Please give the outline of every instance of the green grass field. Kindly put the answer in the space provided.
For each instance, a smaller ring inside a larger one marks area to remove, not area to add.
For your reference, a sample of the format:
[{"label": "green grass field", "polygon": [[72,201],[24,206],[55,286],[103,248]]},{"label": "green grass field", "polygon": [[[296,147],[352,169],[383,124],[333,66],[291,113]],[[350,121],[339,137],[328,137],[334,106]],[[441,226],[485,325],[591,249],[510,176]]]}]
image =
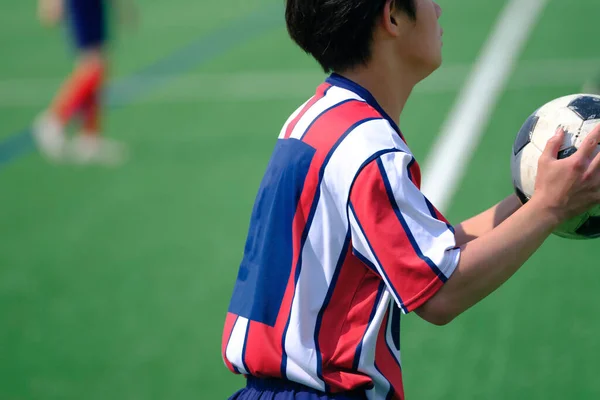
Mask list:
[{"label": "green grass field", "polygon": [[[244,384],[224,367],[220,354],[221,330],[243,248],[252,202],[279,130],[288,115],[311,94],[323,77],[316,64],[290,43],[284,27],[281,0],[234,0],[226,3],[185,0],[139,0],[141,20],[137,29],[115,28],[111,88],[106,125],[107,136],[127,142],[132,153],[129,163],[117,169],[49,165],[30,148],[23,130],[47,103],[71,65],[71,52],[62,29],[45,30],[37,24],[33,2],[6,1],[0,7],[0,379],[0,400],[224,399]],[[408,399],[600,399],[599,320],[598,242],[575,242],[552,237],[521,271],[500,290],[446,327],[431,326],[412,315],[404,317],[401,344],[406,391]],[[600,72],[600,57],[596,29],[600,6],[597,0],[550,0],[511,76],[447,215],[454,224],[494,204],[512,191],[509,164],[512,141],[524,119],[540,105],[556,97],[581,91],[584,83]],[[400,124],[417,158],[424,160],[505,2],[472,0],[442,0],[445,66],[416,90]],[[25,138],[14,146],[15,137]]]}]

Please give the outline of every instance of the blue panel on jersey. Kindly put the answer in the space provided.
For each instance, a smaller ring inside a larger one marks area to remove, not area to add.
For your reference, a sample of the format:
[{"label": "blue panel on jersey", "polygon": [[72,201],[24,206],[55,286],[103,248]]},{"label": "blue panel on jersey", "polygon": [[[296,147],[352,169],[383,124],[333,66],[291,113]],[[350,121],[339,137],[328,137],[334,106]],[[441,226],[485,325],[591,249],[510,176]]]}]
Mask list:
[{"label": "blue panel on jersey", "polygon": [[253,210],[243,259],[240,266],[237,279],[228,312],[274,327],[292,269],[293,256],[292,229],[293,220],[311,162],[315,153],[315,149],[304,143],[295,139],[278,140],[259,190]]}]

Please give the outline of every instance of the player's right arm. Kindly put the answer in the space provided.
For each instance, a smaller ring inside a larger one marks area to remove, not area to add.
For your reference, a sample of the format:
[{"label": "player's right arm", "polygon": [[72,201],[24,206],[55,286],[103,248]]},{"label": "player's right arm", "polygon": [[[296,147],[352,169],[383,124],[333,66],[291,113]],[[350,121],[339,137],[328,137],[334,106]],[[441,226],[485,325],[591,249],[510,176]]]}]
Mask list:
[{"label": "player's right arm", "polygon": [[64,4],[63,0],[38,0],[38,17],[43,24],[46,25],[51,26],[55,25],[61,21],[63,17],[64,8]]},{"label": "player's right arm", "polygon": [[557,160],[557,154],[563,140],[564,132],[560,131],[549,142],[539,162],[535,193],[532,199],[497,227],[489,232],[461,246],[461,256],[455,271],[445,284],[426,302],[416,312],[424,319],[435,324],[445,324],[493,292],[512,276],[542,244],[560,223],[589,209],[600,202],[600,155],[593,157],[594,151],[600,139],[600,126],[589,137],[574,156],[563,160]]}]

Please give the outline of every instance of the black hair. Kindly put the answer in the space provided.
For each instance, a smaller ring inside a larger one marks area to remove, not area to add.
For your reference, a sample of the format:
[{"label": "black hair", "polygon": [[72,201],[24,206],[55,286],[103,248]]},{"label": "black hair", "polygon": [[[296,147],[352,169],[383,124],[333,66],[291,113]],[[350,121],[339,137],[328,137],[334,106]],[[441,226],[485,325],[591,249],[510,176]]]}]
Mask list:
[{"label": "black hair", "polygon": [[[342,71],[368,62],[371,55],[371,46],[374,28],[377,20],[383,12],[387,0],[286,0],[286,21],[288,31],[291,37],[303,50],[314,57],[319,63],[325,72]],[[393,0],[396,8],[404,12],[412,19],[416,18],[415,0]]]}]

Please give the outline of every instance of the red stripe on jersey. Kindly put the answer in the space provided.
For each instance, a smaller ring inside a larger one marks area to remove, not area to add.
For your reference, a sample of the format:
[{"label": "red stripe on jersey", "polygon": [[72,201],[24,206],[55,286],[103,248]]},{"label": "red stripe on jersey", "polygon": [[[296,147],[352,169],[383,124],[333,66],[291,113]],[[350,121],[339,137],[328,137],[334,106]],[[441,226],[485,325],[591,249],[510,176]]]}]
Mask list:
[{"label": "red stripe on jersey", "polygon": [[[364,168],[357,178],[354,187],[364,190],[353,190],[350,197],[357,218],[363,229],[364,233],[390,284],[409,312],[417,308],[430,298],[443,284],[427,263],[419,257],[412,245],[408,235],[395,213],[387,193],[383,178],[377,164],[373,162]],[[371,188],[369,191],[363,188]]]},{"label": "red stripe on jersey", "polygon": [[227,313],[222,339],[222,356],[225,363],[228,369],[235,373],[236,372],[233,366],[227,358],[226,354],[226,350],[229,343],[230,337],[238,317],[237,315],[231,313]]},{"label": "red stripe on jersey", "polygon": [[304,136],[302,140],[317,150],[323,157],[321,162],[343,133],[360,121],[370,118],[383,118],[376,110],[366,103],[358,100],[352,100],[339,105],[327,112],[317,119]]},{"label": "red stripe on jersey", "polygon": [[280,313],[275,326],[271,327],[262,323],[254,321],[250,321],[245,356],[246,364],[250,374],[257,377],[281,377],[280,371],[282,355],[281,337],[285,328],[286,318]]},{"label": "red stripe on jersey", "polygon": [[386,333],[388,329],[389,317],[389,311],[385,313],[384,322],[381,327],[378,334],[375,353],[375,364],[381,373],[391,385],[394,391],[392,399],[400,400],[404,399],[404,393],[402,376],[402,372],[397,360],[391,352],[386,340]]},{"label": "red stripe on jersey", "polygon": [[299,121],[313,105],[324,97],[326,92],[332,85],[325,83],[320,85],[317,90],[315,96],[305,105],[301,111],[289,124],[284,135],[284,139],[288,139],[291,135],[296,126]]},{"label": "red stripe on jersey", "polygon": [[333,392],[348,391],[371,383],[371,378],[367,376],[358,374],[353,369],[353,363],[357,348],[361,342],[367,330],[371,312],[377,300],[378,288],[382,279],[376,275],[353,255],[350,246],[341,270],[328,306],[324,312],[319,333],[319,348],[322,355],[323,377]]}]

